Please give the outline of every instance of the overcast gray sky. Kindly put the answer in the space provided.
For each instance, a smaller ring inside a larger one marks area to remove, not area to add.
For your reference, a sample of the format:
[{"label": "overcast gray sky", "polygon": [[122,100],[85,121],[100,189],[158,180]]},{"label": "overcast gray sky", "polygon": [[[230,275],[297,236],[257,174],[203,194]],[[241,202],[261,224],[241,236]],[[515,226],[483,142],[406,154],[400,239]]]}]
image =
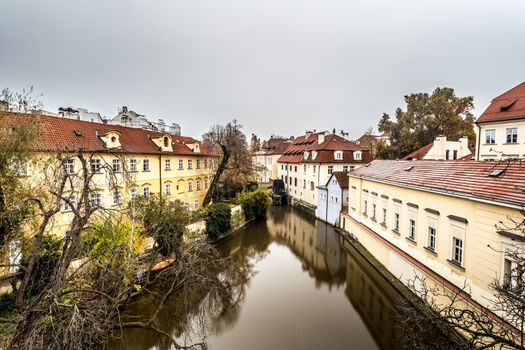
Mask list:
[{"label": "overcast gray sky", "polygon": [[493,97],[525,80],[525,0],[403,0],[399,1],[303,0],[80,0],[57,1],[0,0],[0,88],[19,89],[33,85],[43,96],[45,108],[54,112],[62,105],[80,106],[114,117],[119,106],[124,105],[153,119],[160,118],[180,124],[185,135],[200,136],[212,124],[238,119],[248,135],[253,132],[265,138],[273,133],[287,135],[303,133],[305,129],[343,128],[356,138],[369,126],[375,126],[382,112],[392,112],[403,103],[403,96],[409,92],[431,91],[438,86],[454,87],[458,95],[474,95],[477,114],[481,113]]}]

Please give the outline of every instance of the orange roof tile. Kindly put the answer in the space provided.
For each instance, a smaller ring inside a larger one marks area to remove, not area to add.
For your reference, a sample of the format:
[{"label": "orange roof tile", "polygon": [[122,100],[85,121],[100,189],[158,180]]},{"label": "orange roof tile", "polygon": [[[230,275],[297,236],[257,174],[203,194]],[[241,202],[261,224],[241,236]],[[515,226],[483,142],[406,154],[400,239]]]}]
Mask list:
[{"label": "orange roof tile", "polygon": [[525,81],[493,99],[491,103],[483,113],[479,117],[475,122],[478,123],[494,122],[512,120],[521,119],[525,119]]},{"label": "orange roof tile", "polygon": [[[375,160],[367,166],[361,167],[350,173],[350,177],[367,179],[399,186],[415,188],[423,190],[440,192],[446,195],[457,196],[493,201],[521,207],[525,202],[525,163],[517,161],[511,162],[463,161],[443,161],[421,160],[416,162],[410,161]],[[496,169],[504,169],[503,173],[497,177],[488,175]]]},{"label": "orange roof tile", "polygon": [[[156,138],[168,134],[165,132],[161,132],[136,128],[125,127],[118,125],[104,124],[65,118],[49,116],[8,112],[0,112],[0,127],[11,127],[18,125],[36,124],[40,131],[39,137],[29,146],[36,151],[56,151],[69,152],[81,150],[87,152],[135,153],[150,154],[169,154],[203,156],[211,155],[205,147],[199,152],[194,152],[186,145],[198,143],[195,139],[185,136],[171,135],[173,152],[161,151],[150,138]],[[110,131],[120,132],[119,140],[122,147],[110,149],[106,148],[99,136],[105,134]]]}]

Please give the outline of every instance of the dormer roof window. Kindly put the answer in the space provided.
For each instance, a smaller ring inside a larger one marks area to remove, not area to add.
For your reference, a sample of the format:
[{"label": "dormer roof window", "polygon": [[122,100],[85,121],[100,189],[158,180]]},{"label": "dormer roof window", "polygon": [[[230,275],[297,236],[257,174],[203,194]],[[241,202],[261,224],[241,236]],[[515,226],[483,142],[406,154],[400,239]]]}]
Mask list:
[{"label": "dormer roof window", "polygon": [[334,154],[334,159],[337,160],[343,160],[343,152],[341,151],[335,151]]},{"label": "dormer roof window", "polygon": [[307,150],[305,153],[304,151],[304,156],[303,156],[305,160],[308,159],[309,155],[309,153]]},{"label": "dormer roof window", "polygon": [[101,136],[100,135],[100,139],[104,142],[105,147],[109,149],[119,148],[121,147],[120,138],[120,132],[116,131],[112,130],[114,131],[109,131]]},{"label": "dormer roof window", "polygon": [[318,152],[316,151],[312,151],[312,158],[313,160],[316,159]]},{"label": "dormer roof window", "polygon": [[172,139],[171,135],[167,134],[164,135],[156,138],[151,138],[151,139],[161,151],[173,151],[172,143]]},{"label": "dormer roof window", "polygon": [[355,151],[354,154],[354,160],[362,160],[362,152],[360,151]]}]

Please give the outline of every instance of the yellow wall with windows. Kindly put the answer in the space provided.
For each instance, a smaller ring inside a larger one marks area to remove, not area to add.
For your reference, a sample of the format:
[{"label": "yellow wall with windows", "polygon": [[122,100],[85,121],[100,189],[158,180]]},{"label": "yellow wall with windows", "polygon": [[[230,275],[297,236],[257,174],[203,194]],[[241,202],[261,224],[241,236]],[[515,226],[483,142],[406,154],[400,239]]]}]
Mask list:
[{"label": "yellow wall with windows", "polygon": [[[370,234],[365,230],[358,230],[347,217],[350,216],[423,264],[459,287],[463,287],[465,282],[470,286],[473,298],[482,304],[487,306],[487,300],[492,298],[493,293],[489,285],[496,279],[502,280],[504,249],[511,248],[515,243],[508,237],[499,233],[495,226],[501,222],[510,224],[509,217],[518,219],[522,216],[517,208],[506,207],[499,204],[483,202],[389,184],[350,177],[349,186],[349,202],[348,215],[342,214],[343,228],[357,236],[364,246],[371,245]],[[453,236],[462,236],[463,253],[461,267],[454,263]],[[435,250],[429,249],[429,225],[436,229]],[[415,240],[409,239],[411,217],[416,223]],[[399,232],[395,232],[395,211],[399,209]],[[383,224],[383,208],[387,209],[386,222]],[[373,204],[376,204],[376,214],[373,218]],[[367,200],[367,213],[363,212]],[[403,203],[396,203],[394,199],[401,200]],[[464,218],[467,222],[461,222],[460,218]],[[415,204],[418,208],[408,205]]]}]

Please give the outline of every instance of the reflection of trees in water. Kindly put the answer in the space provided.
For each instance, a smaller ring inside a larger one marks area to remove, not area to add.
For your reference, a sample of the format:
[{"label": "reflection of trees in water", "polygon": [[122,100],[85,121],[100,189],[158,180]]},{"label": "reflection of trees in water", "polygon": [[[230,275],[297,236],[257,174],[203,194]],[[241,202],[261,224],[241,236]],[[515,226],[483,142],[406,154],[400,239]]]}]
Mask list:
[{"label": "reflection of trees in water", "polygon": [[[255,274],[254,269],[255,263],[265,257],[272,239],[263,221],[254,225],[250,225],[220,242],[217,246],[218,253],[229,262],[221,265],[218,269],[207,271],[217,282],[213,289],[206,285],[190,284],[168,298],[155,316],[154,326],[178,339],[179,343],[191,344],[197,342],[205,342],[209,331],[218,334],[234,326],[238,319],[242,303],[251,279]],[[138,328],[124,330],[122,340],[113,342],[110,347],[114,349],[141,349],[155,347],[159,349],[171,349],[176,347],[170,339],[157,333]],[[154,289],[133,303],[127,306],[123,313],[126,321],[137,321],[151,318],[155,313],[164,296],[165,292],[172,280],[168,277]]]}]

